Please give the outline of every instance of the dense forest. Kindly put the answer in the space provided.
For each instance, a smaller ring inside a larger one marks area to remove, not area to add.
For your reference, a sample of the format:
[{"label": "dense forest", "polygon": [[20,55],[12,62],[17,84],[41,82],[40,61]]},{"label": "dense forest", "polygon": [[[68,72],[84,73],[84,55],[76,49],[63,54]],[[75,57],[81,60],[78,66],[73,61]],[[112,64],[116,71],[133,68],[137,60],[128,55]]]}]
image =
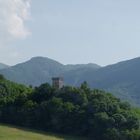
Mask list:
[{"label": "dense forest", "polygon": [[120,101],[120,99],[116,98],[112,94],[96,89],[90,89],[86,82],[82,83],[80,87],[74,87],[66,86],[61,89],[56,89],[47,83],[43,84],[38,87],[33,88],[11,82],[7,80],[0,74],[0,123],[6,123],[24,127],[37,129],[45,131],[53,132],[71,135],[78,135],[83,136],[88,138],[86,139],[103,140],[140,140],[140,113],[139,109],[135,109],[131,107],[129,103]]}]

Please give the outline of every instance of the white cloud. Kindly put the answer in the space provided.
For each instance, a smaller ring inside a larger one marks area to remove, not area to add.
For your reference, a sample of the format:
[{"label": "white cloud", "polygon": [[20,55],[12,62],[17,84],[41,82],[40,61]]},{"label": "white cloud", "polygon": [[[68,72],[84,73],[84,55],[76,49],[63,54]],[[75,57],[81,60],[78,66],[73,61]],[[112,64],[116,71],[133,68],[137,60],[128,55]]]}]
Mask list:
[{"label": "white cloud", "polygon": [[30,0],[0,0],[0,41],[5,43],[6,41],[14,39],[19,39],[26,38],[30,33],[28,29],[27,29],[25,25],[25,21],[29,19],[30,15]]}]

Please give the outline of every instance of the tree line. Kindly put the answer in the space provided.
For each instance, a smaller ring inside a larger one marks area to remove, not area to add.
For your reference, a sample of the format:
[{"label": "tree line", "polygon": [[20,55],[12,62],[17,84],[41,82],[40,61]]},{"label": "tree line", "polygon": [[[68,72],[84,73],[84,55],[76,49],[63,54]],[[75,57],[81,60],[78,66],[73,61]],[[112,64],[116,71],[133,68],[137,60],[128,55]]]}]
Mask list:
[{"label": "tree line", "polygon": [[120,99],[116,98],[112,94],[96,89],[90,89],[86,82],[82,83],[80,87],[76,87],[66,86],[61,89],[56,89],[47,83],[43,84],[38,87],[33,88],[11,82],[7,80],[2,76],[0,74],[0,122],[37,129],[64,134],[74,135],[78,135],[83,136],[88,138],[86,139],[103,140],[140,140],[140,118],[137,112],[133,109],[129,103],[120,101]]}]

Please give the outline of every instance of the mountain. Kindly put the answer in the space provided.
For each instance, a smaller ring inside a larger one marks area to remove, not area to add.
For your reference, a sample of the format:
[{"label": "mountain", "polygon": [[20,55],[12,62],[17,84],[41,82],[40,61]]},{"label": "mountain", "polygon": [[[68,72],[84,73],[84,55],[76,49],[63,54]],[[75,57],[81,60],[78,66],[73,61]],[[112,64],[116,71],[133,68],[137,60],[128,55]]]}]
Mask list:
[{"label": "mountain", "polygon": [[86,64],[78,64],[74,65],[70,64],[69,65],[65,65],[65,71],[76,70],[82,69],[86,69],[87,68],[88,69],[89,68],[93,69],[91,68],[95,69],[99,69],[101,66],[98,65],[93,63],[90,63]]},{"label": "mountain", "polygon": [[129,101],[133,103],[134,104],[140,105],[140,73],[139,75],[140,69],[140,58],[136,58],[131,60],[124,61],[119,63],[103,67],[101,67],[98,65],[90,63],[90,64],[67,65],[64,65],[58,62],[48,58],[42,57],[35,57],[30,60],[26,62],[4,69],[0,70],[0,73],[4,75],[7,79],[20,83],[27,85],[30,85],[37,86],[45,82],[47,82],[51,83],[51,78],[57,76],[63,76],[65,80],[65,85],[79,86],[83,81],[87,81],[91,88],[98,88],[114,93],[116,97],[117,96],[121,98]]},{"label": "mountain", "polygon": [[[91,87],[103,89],[109,91],[113,93],[117,96],[123,99],[126,99],[127,97],[127,100],[139,105],[140,105],[140,73],[139,75],[140,69],[140,58],[136,58],[131,60],[121,62],[116,64],[107,66],[99,69],[99,70],[95,72],[89,71],[85,74],[80,76],[80,81],[84,80],[88,81],[88,82]],[[79,84],[78,82],[77,84]]]},{"label": "mountain", "polygon": [[8,79],[12,81],[13,81],[27,85],[30,85],[37,86],[45,82],[47,82],[51,83],[51,78],[57,76],[62,76],[66,73],[71,73],[71,71],[84,71],[84,70],[89,68],[93,70],[93,71],[101,67],[95,64],[71,65],[64,65],[54,60],[44,57],[35,57],[30,60],[26,62],[19,64],[16,65],[3,70],[0,70],[1,75],[2,74]]},{"label": "mountain", "polygon": [[0,64],[0,70],[3,69],[10,67],[9,66],[5,64],[1,63]]},{"label": "mountain", "polygon": [[30,60],[26,62],[19,64],[18,64],[7,69],[1,70],[0,73],[4,75],[7,79],[20,83],[27,85],[35,85],[33,86],[39,85],[44,82],[50,82],[53,75],[54,77],[56,73],[61,73],[59,72],[63,71],[63,65],[55,61],[48,58],[39,57],[35,57]]}]

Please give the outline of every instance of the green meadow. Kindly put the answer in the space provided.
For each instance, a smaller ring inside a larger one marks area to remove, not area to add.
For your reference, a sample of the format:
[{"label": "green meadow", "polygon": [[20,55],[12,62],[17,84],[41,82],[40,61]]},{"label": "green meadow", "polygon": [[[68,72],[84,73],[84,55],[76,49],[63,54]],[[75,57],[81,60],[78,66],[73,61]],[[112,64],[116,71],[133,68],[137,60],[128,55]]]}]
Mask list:
[{"label": "green meadow", "polygon": [[47,133],[41,132],[37,131],[39,132],[32,130],[19,128],[11,126],[0,125],[0,140],[86,140],[81,138],[68,136],[58,135]]}]

